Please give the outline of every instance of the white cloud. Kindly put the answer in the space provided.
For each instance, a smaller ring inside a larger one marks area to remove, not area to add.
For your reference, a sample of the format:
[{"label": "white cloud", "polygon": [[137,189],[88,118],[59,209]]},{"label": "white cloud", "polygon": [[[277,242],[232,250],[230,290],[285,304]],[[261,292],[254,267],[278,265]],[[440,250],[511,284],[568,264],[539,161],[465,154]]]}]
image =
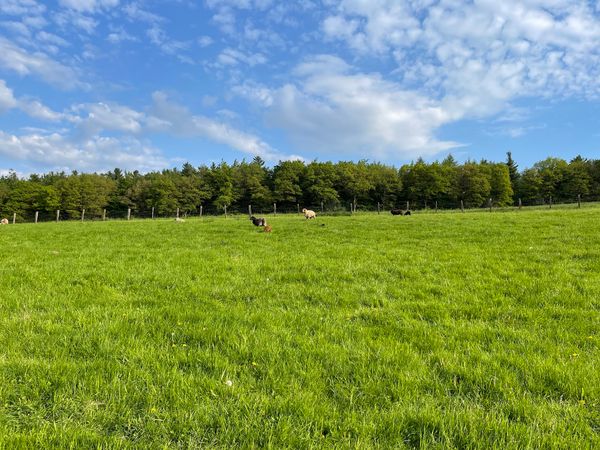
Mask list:
[{"label": "white cloud", "polygon": [[59,3],[64,7],[75,10],[81,12],[94,12],[103,9],[108,9],[116,6],[119,4],[119,0],[59,0]]},{"label": "white cloud", "polygon": [[6,39],[0,37],[0,66],[17,73],[22,76],[29,75],[34,75],[53,85],[64,89],[83,88],[87,87],[84,83],[80,82],[75,70],[52,59],[43,53],[39,52],[35,53],[30,53]]},{"label": "white cloud", "polygon": [[6,84],[4,80],[0,80],[0,113],[1,113],[14,108],[18,108],[30,116],[30,117],[46,121],[58,121],[67,118],[67,116],[63,114],[55,112],[38,101],[25,98],[16,99],[13,94],[13,92]]},{"label": "white cloud", "polygon": [[65,114],[59,113],[52,110],[38,101],[34,100],[20,99],[18,105],[20,109],[31,117],[45,121],[49,121],[54,122],[61,121],[67,117]]},{"label": "white cloud", "polygon": [[71,120],[76,123],[79,129],[87,137],[99,134],[104,131],[114,131],[129,134],[137,134],[141,132],[143,128],[143,123],[146,119],[146,115],[123,105],[103,103],[94,103],[77,105],[72,108],[73,113],[84,113]]},{"label": "white cloud", "polygon": [[6,86],[5,80],[0,80],[0,114],[7,110],[14,108],[17,104],[17,102],[13,95],[12,90]]},{"label": "white cloud", "polygon": [[34,0],[2,0],[0,3],[0,12],[4,14],[11,15],[37,15],[41,14],[45,12],[46,8],[43,4],[41,4]]},{"label": "white cloud", "polygon": [[136,37],[126,32],[124,29],[120,28],[121,29],[114,30],[110,33],[108,35],[106,39],[112,44],[116,44],[129,41],[130,42],[135,42],[140,41]]},{"label": "white cloud", "polygon": [[201,137],[222,144],[251,155],[257,155],[268,161],[276,161],[282,159],[302,159],[298,156],[282,154],[255,135],[241,131],[225,123],[200,115],[193,115],[185,108],[170,101],[164,93],[156,91],[153,95],[154,105],[152,109],[152,114],[148,122],[150,128],[157,132],[167,132],[178,136],[191,137]]},{"label": "white cloud", "polygon": [[231,48],[226,48],[218,55],[217,60],[217,65],[222,67],[225,66],[235,66],[239,64],[245,64],[252,67],[253,66],[263,64],[267,62],[267,58],[263,55],[259,53],[249,54],[243,53],[242,51]]},{"label": "white cloud", "polygon": [[65,47],[69,45],[68,41],[56,35],[42,30],[36,34],[36,39],[41,42],[55,45]]},{"label": "white cloud", "polygon": [[[322,90],[316,91],[318,102],[307,94],[314,94],[314,84],[328,79],[320,75],[308,78],[308,86],[295,91],[289,87],[282,92],[281,104],[291,103],[288,108],[280,107],[290,118],[285,124],[292,125],[293,106],[297,104],[324,116],[330,111],[345,113],[338,107],[350,101],[335,96],[338,91],[361,97],[381,90],[381,97],[375,99],[373,105],[384,102],[386,98],[400,101],[400,108],[414,111],[410,122],[418,121],[426,125],[408,130],[408,136],[421,129],[421,138],[429,136],[442,124],[454,122],[466,118],[487,118],[511,107],[511,102],[518,98],[532,97],[597,99],[600,95],[600,19],[590,3],[568,0],[525,0],[520,2],[433,0],[341,0],[332,2],[335,6],[331,14],[322,21],[322,32],[326,38],[344,42],[359,59],[376,57],[380,61],[395,60],[398,68],[391,74],[398,81],[385,83],[379,75],[366,75],[373,83],[363,90],[352,92],[351,85],[360,81],[355,77],[338,77],[339,87],[330,83],[331,95]],[[514,127],[508,134],[515,136],[528,131],[530,127]],[[425,120],[432,107],[441,114]],[[414,97],[414,105],[401,100]]]},{"label": "white cloud", "polygon": [[146,22],[151,24],[163,22],[164,20],[161,16],[149,12],[145,10],[140,6],[139,2],[132,2],[123,7],[123,10],[128,18],[131,20]]},{"label": "white cloud", "polygon": [[124,169],[146,171],[164,168],[168,165],[168,161],[155,149],[132,137],[120,138],[95,136],[79,142],[71,140],[59,133],[53,133],[45,134],[39,133],[17,136],[0,131],[0,155],[4,156],[13,161],[26,161],[29,165],[41,167],[45,169],[64,170],[106,171],[118,167]]},{"label": "white cloud", "polygon": [[405,0],[340,0],[335,14],[323,20],[323,29],[327,37],[344,41],[361,56],[374,52],[381,55],[393,55],[399,64],[397,72],[407,83],[422,84],[434,95],[441,97],[447,94],[458,108],[466,108],[476,116],[494,111],[511,99],[523,96],[571,96],[597,97],[600,93],[600,17],[593,13],[589,3],[566,0],[528,0],[516,3],[487,0],[468,2],[449,0],[417,2]]},{"label": "white cloud", "polygon": [[[408,158],[418,155],[431,155],[459,145],[453,142],[441,141],[435,137],[435,130],[454,119],[441,104],[386,80],[377,74],[368,74],[357,72],[337,57],[322,55],[300,65],[295,72],[300,78],[297,84],[287,84],[270,92],[268,114],[270,123],[287,131],[301,146],[316,150],[347,154],[363,155],[370,154],[380,159],[393,155]],[[258,95],[265,98],[264,92]]]},{"label": "white cloud", "polygon": [[214,40],[209,36],[200,36],[197,41],[200,47],[204,48],[209,46],[213,44]]},{"label": "white cloud", "polygon": [[152,43],[162,50],[165,54],[177,56],[180,61],[184,63],[190,63],[194,62],[190,58],[183,55],[180,53],[182,52],[190,47],[190,42],[186,41],[178,41],[169,38],[166,33],[159,25],[155,24],[151,28],[147,30],[147,35]]},{"label": "white cloud", "polygon": [[74,27],[82,30],[89,34],[93,34],[99,23],[93,18],[79,11],[68,9],[54,15],[54,21],[63,28]]}]

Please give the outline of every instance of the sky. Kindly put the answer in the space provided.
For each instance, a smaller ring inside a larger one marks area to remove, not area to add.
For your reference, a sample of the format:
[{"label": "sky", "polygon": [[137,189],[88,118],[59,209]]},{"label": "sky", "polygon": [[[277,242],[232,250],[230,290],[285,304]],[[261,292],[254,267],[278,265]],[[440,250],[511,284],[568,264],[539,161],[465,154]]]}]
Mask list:
[{"label": "sky", "polygon": [[504,161],[509,150],[522,170],[551,155],[569,160],[579,154],[587,158],[600,158],[600,0],[287,0],[0,0],[0,175],[12,170],[25,174],[55,171],[103,172],[117,168],[144,172],[181,166],[186,161],[198,165],[262,157],[270,166],[287,159],[330,161],[365,159],[398,166],[421,157],[430,162],[451,154],[457,159]]}]

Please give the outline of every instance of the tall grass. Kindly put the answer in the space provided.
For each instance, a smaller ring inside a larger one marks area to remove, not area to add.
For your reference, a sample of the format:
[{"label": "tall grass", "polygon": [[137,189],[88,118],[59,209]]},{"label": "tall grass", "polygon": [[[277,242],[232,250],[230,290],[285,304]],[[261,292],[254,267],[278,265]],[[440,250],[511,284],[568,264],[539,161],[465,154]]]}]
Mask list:
[{"label": "tall grass", "polygon": [[194,219],[181,223],[168,220],[119,222],[28,224],[0,227],[0,248],[4,257],[0,272],[0,447],[247,447],[596,448],[600,446],[600,208],[489,213],[416,214],[410,217],[371,214],[318,218],[310,222],[297,215],[271,217],[273,233],[263,233],[243,217]]}]

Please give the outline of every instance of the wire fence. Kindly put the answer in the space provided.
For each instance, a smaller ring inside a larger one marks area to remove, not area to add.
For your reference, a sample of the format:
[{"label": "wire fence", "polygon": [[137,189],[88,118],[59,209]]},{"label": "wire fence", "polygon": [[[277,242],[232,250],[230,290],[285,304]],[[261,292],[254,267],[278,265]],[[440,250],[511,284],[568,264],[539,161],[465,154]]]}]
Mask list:
[{"label": "wire fence", "polygon": [[557,203],[551,198],[523,201],[518,198],[514,205],[508,206],[498,205],[493,199],[489,199],[486,206],[471,207],[466,201],[451,202],[443,201],[413,202],[409,201],[397,202],[393,205],[379,203],[375,205],[354,203],[331,205],[321,204],[304,206],[299,203],[294,205],[288,204],[278,204],[254,206],[250,205],[246,208],[239,206],[217,208],[213,205],[209,206],[202,206],[194,210],[186,210],[179,208],[173,211],[161,211],[156,208],[152,208],[140,210],[135,208],[105,209],[83,209],[79,211],[70,210],[13,212],[3,211],[0,215],[3,224],[78,221],[136,220],[145,219],[179,219],[224,216],[222,217],[278,215],[288,215],[292,214],[303,215],[303,209],[311,210],[321,216],[348,216],[364,213],[376,213],[380,214],[389,213],[392,209],[403,212],[408,211],[423,213],[461,212],[465,213],[480,211],[499,212],[526,209],[578,208],[596,203],[592,201],[583,201],[580,196],[575,199],[562,199]]}]

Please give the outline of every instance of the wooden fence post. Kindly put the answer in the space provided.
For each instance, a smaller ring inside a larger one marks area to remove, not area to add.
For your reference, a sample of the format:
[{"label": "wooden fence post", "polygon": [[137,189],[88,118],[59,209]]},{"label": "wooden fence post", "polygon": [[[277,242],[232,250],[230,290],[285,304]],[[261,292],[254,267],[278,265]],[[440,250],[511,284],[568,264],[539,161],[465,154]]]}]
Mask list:
[{"label": "wooden fence post", "polygon": [[300,206],[298,202],[297,204],[297,212],[299,216],[300,214]]},{"label": "wooden fence post", "polygon": [[180,210],[179,206],[176,210],[176,218],[179,219],[180,214]]},{"label": "wooden fence post", "polygon": [[353,207],[352,203],[349,203],[350,211],[352,215],[353,213]]},{"label": "wooden fence post", "polygon": [[226,206],[225,204],[224,209],[225,218],[227,218],[227,204]]},{"label": "wooden fence post", "polygon": [[60,210],[57,210],[56,213],[56,221],[58,224],[60,217]]},{"label": "wooden fence post", "polygon": [[577,198],[578,208],[581,208],[581,194],[578,194]]},{"label": "wooden fence post", "polygon": [[35,222],[37,225],[38,221],[38,217],[39,213],[37,210],[35,213]]},{"label": "wooden fence post", "polygon": [[410,210],[410,203],[408,200],[406,203],[406,209],[407,211]]},{"label": "wooden fence post", "polygon": [[252,217],[252,206],[250,205],[248,205],[248,209],[249,217]]},{"label": "wooden fence post", "polygon": [[325,202],[321,201],[321,213],[325,212],[324,211],[324,203]]},{"label": "wooden fence post", "polygon": [[105,221],[106,219],[106,209],[103,209],[103,213],[102,220]]},{"label": "wooden fence post", "polygon": [[128,208],[127,219],[129,221],[131,217],[131,208]]},{"label": "wooden fence post", "polygon": [[16,222],[16,213],[13,213],[12,225],[13,224],[17,223]]},{"label": "wooden fence post", "polygon": [[521,210],[522,206],[522,201],[520,197],[518,200],[518,209]]},{"label": "wooden fence post", "polygon": [[488,205],[489,203],[489,211],[492,212],[492,198],[489,198]]},{"label": "wooden fence post", "polygon": [[380,214],[380,204],[378,201],[377,206],[377,213]]},{"label": "wooden fence post", "polygon": [[464,203],[462,199],[461,199],[460,203],[461,207],[461,212],[465,213],[464,212]]},{"label": "wooden fence post", "polygon": [[200,217],[202,217],[203,213],[203,205],[200,205]]},{"label": "wooden fence post", "polygon": [[273,207],[274,215],[278,214],[277,213],[277,207],[276,203],[273,203]]},{"label": "wooden fence post", "polygon": [[549,200],[549,207],[551,210],[552,206],[552,197],[550,197]]},{"label": "wooden fence post", "polygon": [[81,221],[83,222],[85,217],[85,209],[86,208],[82,209]]},{"label": "wooden fence post", "polygon": [[437,214],[438,210],[438,203],[439,202],[435,201],[435,211]]},{"label": "wooden fence post", "polygon": [[151,216],[152,219],[156,218],[155,217],[155,207],[152,207]]}]

